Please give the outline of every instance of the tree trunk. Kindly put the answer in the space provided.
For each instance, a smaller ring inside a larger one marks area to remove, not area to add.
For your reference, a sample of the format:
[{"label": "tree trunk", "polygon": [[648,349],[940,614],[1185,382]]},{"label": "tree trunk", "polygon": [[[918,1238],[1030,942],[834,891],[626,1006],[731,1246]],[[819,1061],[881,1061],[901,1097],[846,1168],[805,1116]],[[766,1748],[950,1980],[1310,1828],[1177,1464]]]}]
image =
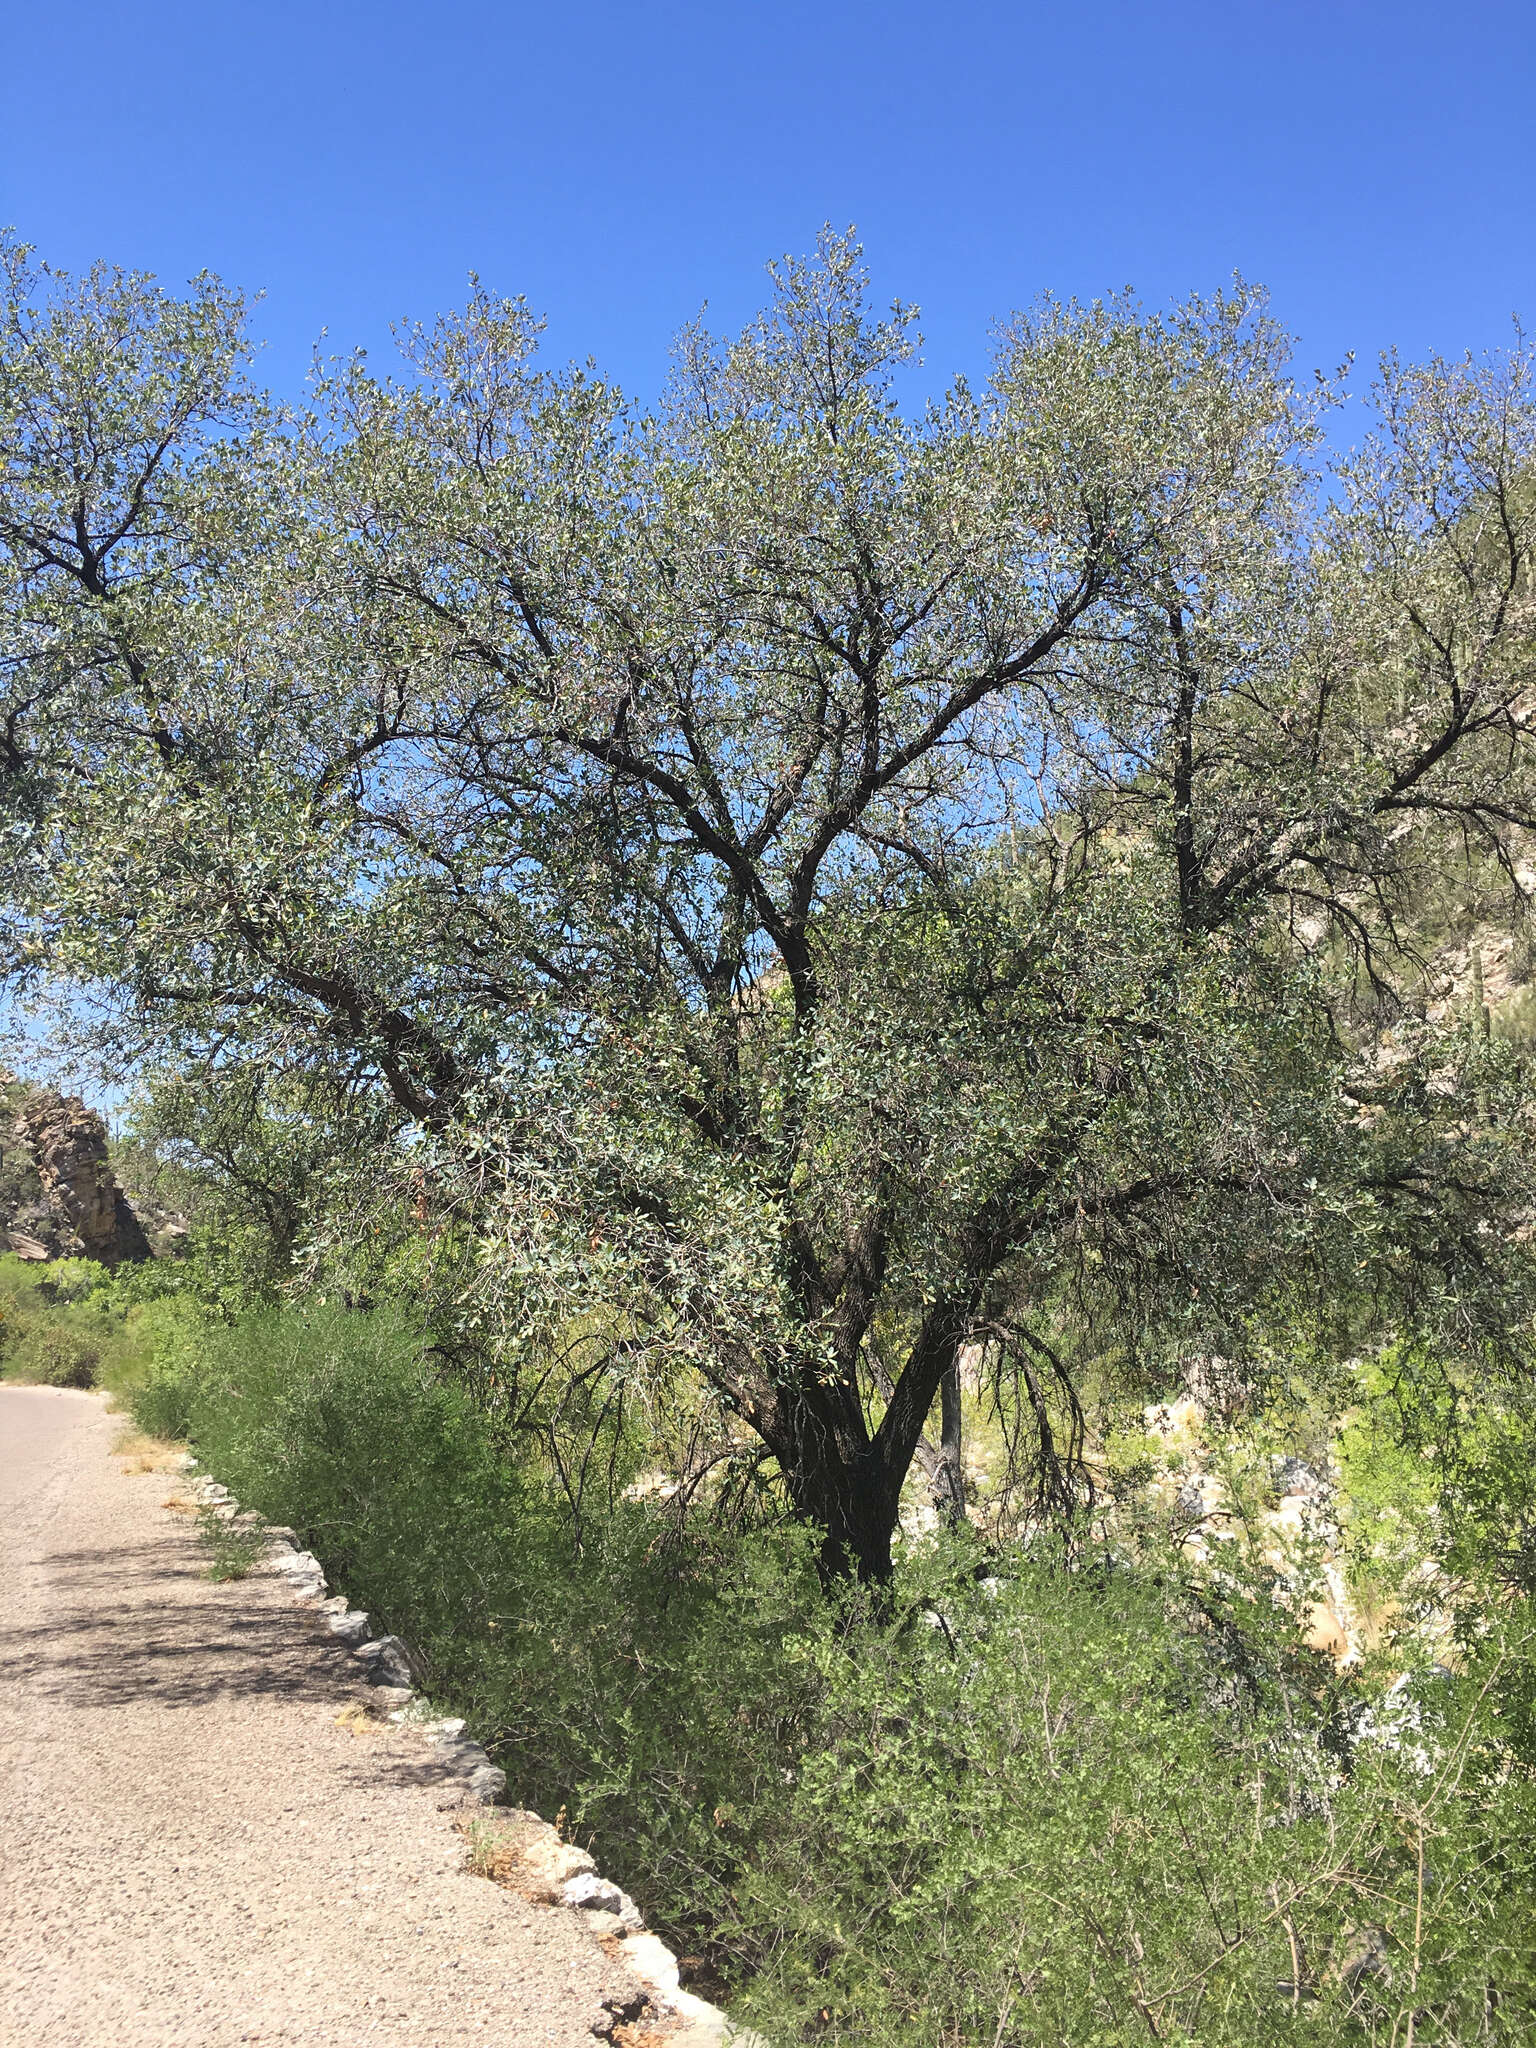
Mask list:
[{"label": "tree trunk", "polygon": [[801,1474],[795,1492],[800,1510],[825,1530],[819,1562],[823,1577],[828,1583],[854,1575],[863,1584],[884,1585],[893,1575],[892,1543],[897,1523],[896,1504],[885,1498],[884,1489],[851,1484],[845,1467],[824,1474]]},{"label": "tree trunk", "polygon": [[771,1420],[765,1415],[755,1424],[777,1459],[798,1516],[823,1528],[821,1570],[828,1583],[854,1574],[861,1582],[880,1585],[893,1575],[892,1544],[897,1527],[902,1488],[936,1396],[941,1405],[941,1448],[936,1456],[923,1458],[938,1503],[953,1523],[964,1516],[959,1350],[971,1323],[974,1301],[936,1305],[930,1312],[899,1384],[892,1388],[880,1427],[871,1434],[855,1380],[818,1378],[814,1368],[774,1392]]},{"label": "tree trunk", "polygon": [[814,1427],[802,1429],[793,1457],[774,1445],[798,1516],[824,1531],[819,1565],[828,1585],[854,1574],[862,1583],[883,1584],[893,1575],[892,1542],[897,1523],[901,1479],[893,1486],[878,1449],[871,1441],[857,1447],[838,1441],[831,1433]]}]

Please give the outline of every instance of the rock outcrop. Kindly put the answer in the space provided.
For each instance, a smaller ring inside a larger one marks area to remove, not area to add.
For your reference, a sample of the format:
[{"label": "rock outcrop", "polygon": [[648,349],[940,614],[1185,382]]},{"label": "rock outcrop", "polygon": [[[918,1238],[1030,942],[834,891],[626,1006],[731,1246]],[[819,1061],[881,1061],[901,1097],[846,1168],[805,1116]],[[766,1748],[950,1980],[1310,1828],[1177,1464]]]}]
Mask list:
[{"label": "rock outcrop", "polygon": [[32,1159],[46,1204],[55,1224],[60,1251],[67,1255],[88,1257],[109,1267],[154,1256],[142,1225],[116,1181],[108,1159],[106,1128],[101,1118],[80,1100],[37,1091],[26,1100],[15,1119],[14,1129]]}]

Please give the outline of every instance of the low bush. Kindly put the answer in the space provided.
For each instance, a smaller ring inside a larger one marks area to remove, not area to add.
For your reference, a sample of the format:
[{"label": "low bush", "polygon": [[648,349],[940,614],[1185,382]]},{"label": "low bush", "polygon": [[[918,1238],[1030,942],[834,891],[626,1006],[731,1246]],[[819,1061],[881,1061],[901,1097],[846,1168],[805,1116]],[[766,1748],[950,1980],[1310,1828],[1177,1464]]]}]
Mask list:
[{"label": "low bush", "polygon": [[507,1455],[468,1396],[436,1376],[410,1323],[392,1313],[316,1309],[262,1314],[205,1334],[203,1353],[159,1363],[132,1398],[141,1427],[172,1412],[186,1417],[200,1455],[244,1503],[296,1531],[353,1601],[410,1640],[437,1695],[472,1717],[527,1801],[553,1814],[561,1808],[600,1846],[605,1869],[664,1901],[676,1927],[728,1918],[740,1847],[723,1816],[753,1809],[778,1786],[817,1681],[807,1665],[800,1697],[784,1643],[830,1626],[805,1546],[796,1533],[733,1539],[705,1531],[681,1532],[653,1508],[624,1502],[581,1540],[536,1467]]},{"label": "low bush", "polygon": [[24,1330],[7,1360],[7,1378],[65,1388],[86,1389],[96,1386],[104,1353],[109,1347],[114,1333],[98,1318],[62,1314],[53,1319],[38,1319]]},{"label": "low bush", "polygon": [[103,1371],[118,1359],[122,1334],[119,1322],[100,1308],[98,1298],[108,1277],[104,1268],[84,1259],[37,1263],[0,1255],[0,1371],[9,1380],[83,1389],[96,1385]]},{"label": "low bush", "polygon": [[1294,2040],[1299,2022],[1310,2041],[1523,2042],[1536,2022],[1536,1970],[1528,1933],[1536,1886],[1529,1771],[1513,1769],[1485,1691],[1490,1677],[1532,1646],[1505,1636],[1459,1676],[1402,1696],[1399,1714],[1357,1743],[1261,1653],[1236,1666],[1219,1632],[1202,1633],[1140,1576],[1028,1569],[991,1593],[950,1585],[942,1630],[862,1632],[856,1658],[831,1658],[793,1798],[744,1867],[741,1916],[764,1944],[742,2006],[779,2039],[906,2048],[1167,2041],[1225,2047]]},{"label": "low bush", "polygon": [[170,1295],[131,1303],[124,1315],[126,1341],[112,1385],[140,1428],[149,1436],[176,1441],[190,1435],[194,1397],[206,1354],[210,1324],[199,1304],[190,1297]]},{"label": "low bush", "polygon": [[535,1462],[510,1453],[468,1396],[436,1375],[408,1318],[312,1307],[169,1338],[133,1399],[186,1420],[204,1458],[248,1505],[295,1528],[353,1600],[411,1641],[441,1702],[472,1716],[524,1800],[566,1820],[681,1945],[703,1954],[769,2038],[901,2048],[1011,2048],[1156,2040],[1221,2048],[1293,2038],[1299,2018],[1317,2042],[1416,2041],[1523,2041],[1536,2023],[1529,1924],[1536,1893],[1531,1759],[1517,1738],[1534,1668],[1520,1601],[1482,1612],[1451,1673],[1428,1675],[1367,1720],[1364,1690],[1300,1651],[1263,1585],[1187,1586],[1176,1570],[1076,1565],[1014,1551],[984,1580],[972,1545],[935,1543],[905,1558],[889,1605],[825,1598],[797,1533],[680,1527],[664,1507],[624,1501],[578,1528]]},{"label": "low bush", "polygon": [[191,1294],[175,1291],[175,1275],[130,1268],[115,1275],[97,1263],[85,1259],[32,1262],[0,1255],[0,1374],[12,1380],[80,1388],[100,1386],[128,1405],[140,1427],[161,1438],[184,1436],[189,1416],[184,1392],[201,1359],[207,1313]]},{"label": "low bush", "polygon": [[231,1581],[243,1578],[253,1569],[266,1549],[266,1538],[260,1522],[255,1519],[232,1519],[221,1515],[215,1510],[205,1510],[199,1515],[198,1534],[209,1559],[207,1576],[216,1581]]}]

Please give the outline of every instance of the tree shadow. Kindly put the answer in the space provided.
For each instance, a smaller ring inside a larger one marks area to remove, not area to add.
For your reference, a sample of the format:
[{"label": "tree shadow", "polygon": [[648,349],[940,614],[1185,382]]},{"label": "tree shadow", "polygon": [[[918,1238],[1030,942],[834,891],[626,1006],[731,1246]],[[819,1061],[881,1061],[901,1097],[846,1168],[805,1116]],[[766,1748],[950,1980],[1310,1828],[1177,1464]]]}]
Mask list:
[{"label": "tree shadow", "polygon": [[209,1580],[202,1559],[178,1545],[150,1544],[50,1553],[38,1561],[51,1577],[47,1615],[33,1623],[0,1626],[0,1678],[74,1708],[112,1709],[134,1701],[182,1709],[233,1696],[279,1698],[344,1707],[360,1695],[359,1675],[343,1644],[321,1633],[308,1613],[268,1594],[260,1573],[234,1587]]}]

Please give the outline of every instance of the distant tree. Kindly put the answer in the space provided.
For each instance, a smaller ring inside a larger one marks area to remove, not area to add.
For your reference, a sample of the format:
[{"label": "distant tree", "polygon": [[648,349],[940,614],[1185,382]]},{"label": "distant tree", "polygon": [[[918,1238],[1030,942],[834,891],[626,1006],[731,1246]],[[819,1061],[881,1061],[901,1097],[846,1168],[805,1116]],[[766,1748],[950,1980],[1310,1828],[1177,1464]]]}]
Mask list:
[{"label": "distant tree", "polygon": [[[104,991],[124,1057],[328,1068],[415,1127],[400,1167],[472,1248],[464,1311],[516,1360],[584,1316],[616,1390],[684,1371],[761,1440],[836,1568],[885,1575],[901,1488],[961,1347],[979,1344],[1042,1508],[1065,1508],[1080,1488],[1080,1410],[1063,1334],[1234,1326],[1255,1302],[1336,1289],[1480,1347],[1518,1342],[1526,1310],[1519,1250],[1493,1228],[1525,1190],[1517,1080],[1481,1042],[1426,1049],[1360,1081],[1331,1027],[1329,973],[1345,957],[1390,1001],[1401,892],[1459,836],[1509,861],[1532,822],[1532,361],[1384,366],[1375,437],[1340,465],[1319,454],[1325,392],[1296,388],[1284,339],[1249,288],[1152,316],[1130,303],[1044,305],[1001,331],[991,384],[903,412],[891,380],[916,350],[912,311],[871,312],[856,247],[828,233],[814,259],[774,269],[772,306],[732,344],[685,331],[666,402],[642,414],[588,370],[541,371],[527,310],[475,289],[466,313],[404,332],[405,380],[379,382],[359,356],[319,373],[308,411],[284,411],[245,384],[240,305],[207,278],[183,301],[113,271],[54,279],[13,245],[0,367],[0,753],[10,777],[13,964]],[[1488,1116],[1466,1124],[1469,1062]]]},{"label": "distant tree", "polygon": [[113,1147],[117,1171],[132,1193],[185,1219],[203,1266],[212,1274],[229,1276],[224,1292],[230,1299],[258,1299],[291,1282],[336,1190],[354,1184],[362,1163],[389,1147],[401,1118],[374,1090],[355,1096],[335,1085],[333,1075],[318,1061],[301,1070],[225,1057],[181,1072],[141,1072],[127,1126]]}]

